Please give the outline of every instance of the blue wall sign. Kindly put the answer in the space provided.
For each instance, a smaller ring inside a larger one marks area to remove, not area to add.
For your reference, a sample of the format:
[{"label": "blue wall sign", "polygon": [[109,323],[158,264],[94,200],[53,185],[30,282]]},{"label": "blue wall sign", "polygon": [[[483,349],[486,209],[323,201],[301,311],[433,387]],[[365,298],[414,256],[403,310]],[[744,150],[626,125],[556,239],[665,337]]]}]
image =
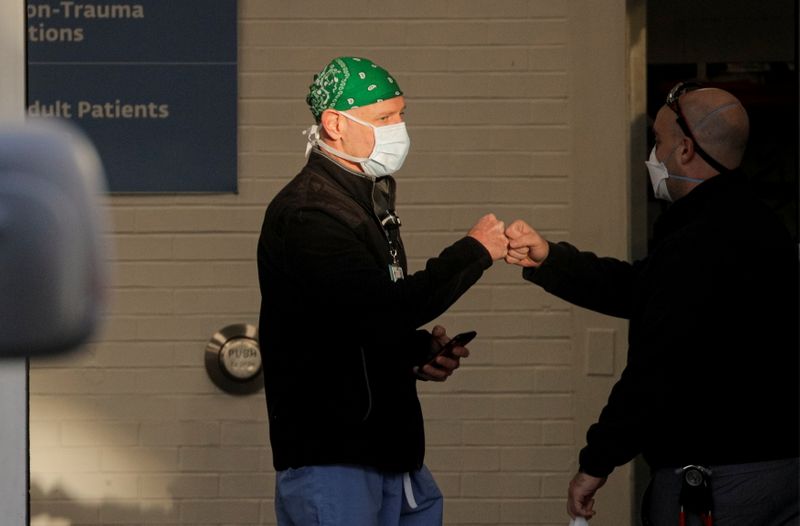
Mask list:
[{"label": "blue wall sign", "polygon": [[111,192],[235,192],[237,167],[237,65],[236,0],[95,0],[89,4],[71,0],[27,0],[28,115],[68,118],[88,134],[101,154]]}]

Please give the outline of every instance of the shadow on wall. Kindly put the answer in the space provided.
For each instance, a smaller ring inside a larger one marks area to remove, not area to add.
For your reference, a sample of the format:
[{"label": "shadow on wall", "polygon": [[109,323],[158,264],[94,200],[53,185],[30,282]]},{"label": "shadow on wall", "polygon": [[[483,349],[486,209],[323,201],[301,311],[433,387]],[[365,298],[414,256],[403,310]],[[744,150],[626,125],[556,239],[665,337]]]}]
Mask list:
[{"label": "shadow on wall", "polygon": [[[204,368],[195,366],[198,344],[161,344],[149,342],[112,342],[91,347],[91,352],[65,359],[57,358],[33,362],[30,378],[30,498],[32,526],[144,525],[159,526],[269,525],[275,523],[272,502],[274,482],[263,392],[239,398],[220,392],[209,380]],[[7,526],[0,517],[0,526]]]},{"label": "shadow on wall", "polygon": [[195,526],[199,524],[210,526],[235,524],[239,526],[270,526],[276,524],[273,513],[273,503],[267,487],[253,488],[254,492],[261,490],[264,498],[257,499],[251,498],[236,500],[229,498],[194,498],[184,499],[176,497],[175,485],[168,487],[169,496],[161,499],[140,501],[108,498],[101,500],[89,500],[77,498],[58,484],[46,490],[35,481],[31,481],[30,494],[31,503],[30,526],[95,526],[112,524],[116,526],[165,525],[175,526],[180,525]]},{"label": "shadow on wall", "polygon": [[31,507],[30,514],[30,526],[77,526],[105,524],[125,524],[124,520],[130,524],[163,524],[178,523],[178,509],[171,502],[166,508],[154,505],[145,507],[136,502],[112,501],[81,501],[66,491],[59,484],[47,491],[32,480],[30,490]]}]

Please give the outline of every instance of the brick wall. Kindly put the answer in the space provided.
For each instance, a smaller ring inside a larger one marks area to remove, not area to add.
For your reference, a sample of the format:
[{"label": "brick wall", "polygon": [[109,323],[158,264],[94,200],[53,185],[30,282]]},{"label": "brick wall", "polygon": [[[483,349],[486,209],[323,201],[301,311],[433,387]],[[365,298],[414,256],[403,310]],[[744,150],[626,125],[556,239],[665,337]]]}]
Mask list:
[{"label": "brick wall", "polygon": [[[108,318],[102,333],[88,347],[62,358],[32,361],[30,374],[32,523],[36,526],[121,525],[273,525],[272,497],[274,487],[262,392],[240,398],[222,393],[209,380],[203,366],[204,345],[214,332],[230,323],[257,323],[259,299],[254,252],[265,205],[303,164],[304,137],[299,132],[312,122],[303,99],[312,75],[337,54],[368,56],[393,73],[406,93],[412,151],[399,177],[399,213],[412,269],[464,234],[479,216],[492,211],[507,222],[519,217],[528,219],[549,237],[568,238],[573,217],[571,160],[574,132],[570,120],[571,74],[569,16],[587,16],[564,0],[468,0],[385,2],[354,0],[348,2],[239,0],[239,195],[181,195],[111,196],[107,205],[114,224],[107,235],[113,247],[113,287]],[[448,383],[420,385],[427,426],[429,464],[446,496],[446,525],[560,525],[566,523],[564,495],[575,465],[577,428],[574,413],[574,322],[571,307],[521,280],[518,269],[499,263],[440,320],[452,333],[477,329],[471,357]]]}]

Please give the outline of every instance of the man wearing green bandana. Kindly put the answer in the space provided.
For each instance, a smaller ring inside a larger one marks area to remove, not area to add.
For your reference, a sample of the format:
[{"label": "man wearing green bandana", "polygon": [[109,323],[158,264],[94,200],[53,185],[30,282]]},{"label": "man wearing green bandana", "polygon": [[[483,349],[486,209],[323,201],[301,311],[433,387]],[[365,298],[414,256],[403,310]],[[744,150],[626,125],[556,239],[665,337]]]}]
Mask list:
[{"label": "man wearing green bandana", "polygon": [[456,346],[451,357],[430,355],[450,340],[442,326],[435,326],[431,332],[420,328],[445,312],[497,260],[506,256],[507,244],[503,223],[489,213],[478,220],[466,235],[426,262],[425,269],[409,274],[400,230],[400,219],[395,209],[395,174],[402,166],[411,145],[404,121],[405,99],[396,78],[367,58],[338,57],[315,76],[306,99],[316,123],[307,130],[306,165],[274,198],[267,208],[258,247],[258,268],[262,299],[259,325],[273,461],[276,472],[275,512],[280,526],[433,526],[442,524],[442,496],[424,462],[424,429],[415,383],[422,380],[445,381],[468,354],[466,347]]}]

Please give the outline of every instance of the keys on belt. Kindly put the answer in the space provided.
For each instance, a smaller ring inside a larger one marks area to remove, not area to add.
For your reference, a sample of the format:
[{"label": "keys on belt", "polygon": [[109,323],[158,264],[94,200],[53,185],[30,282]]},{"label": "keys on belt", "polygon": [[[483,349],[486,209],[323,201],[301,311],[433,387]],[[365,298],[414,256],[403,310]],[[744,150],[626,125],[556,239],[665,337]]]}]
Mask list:
[{"label": "keys on belt", "polygon": [[688,513],[700,515],[703,526],[713,526],[711,487],[711,470],[705,467],[697,465],[688,465],[676,471],[680,474],[682,483],[680,495],[680,505],[679,526],[686,526],[686,517]]}]

